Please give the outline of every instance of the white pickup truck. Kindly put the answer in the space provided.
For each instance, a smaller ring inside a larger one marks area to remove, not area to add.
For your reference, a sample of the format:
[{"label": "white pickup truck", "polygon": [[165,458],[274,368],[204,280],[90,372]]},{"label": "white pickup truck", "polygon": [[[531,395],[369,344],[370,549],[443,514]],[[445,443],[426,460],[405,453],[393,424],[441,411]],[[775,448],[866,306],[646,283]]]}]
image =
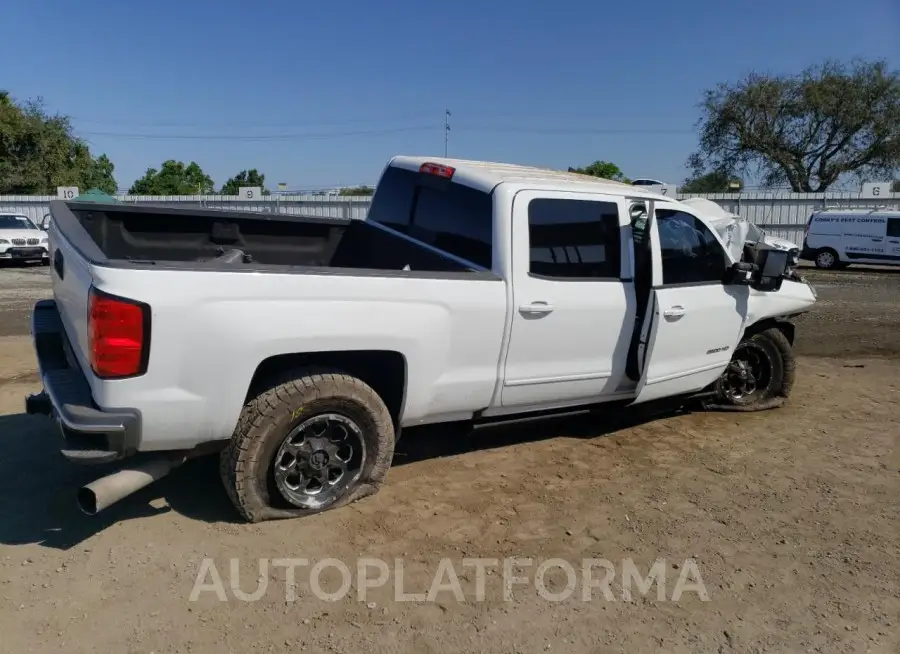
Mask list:
[{"label": "white pickup truck", "polygon": [[28,412],[53,416],[64,434],[63,455],[81,462],[111,462],[140,454],[143,461],[79,489],[80,507],[91,515],[161,476],[187,458],[218,450],[222,479],[237,510],[249,521],[299,516],[337,507],[376,491],[384,481],[401,428],[429,423],[497,420],[610,403],[639,404],[666,399],[743,410],[769,409],[782,403],[793,383],[792,318],[815,304],[814,290],[792,271],[785,251],[749,242],[736,257],[713,228],[689,206],[636,187],[580,175],[503,164],[402,156],[392,159],[383,172],[366,221],[287,217],[281,215],[137,205],[53,202],[50,232],[53,297],[34,306],[33,335],[44,391],[26,399]]}]

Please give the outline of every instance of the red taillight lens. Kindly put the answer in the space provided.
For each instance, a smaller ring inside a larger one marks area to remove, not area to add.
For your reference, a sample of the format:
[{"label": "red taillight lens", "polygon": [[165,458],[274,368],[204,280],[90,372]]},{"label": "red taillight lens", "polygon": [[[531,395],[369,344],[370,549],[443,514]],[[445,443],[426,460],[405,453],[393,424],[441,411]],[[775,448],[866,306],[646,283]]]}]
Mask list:
[{"label": "red taillight lens", "polygon": [[134,376],[145,372],[149,334],[149,308],[144,304],[109,295],[92,288],[89,297],[89,318],[88,323],[90,360],[92,369],[97,376],[103,378],[118,378]]},{"label": "red taillight lens", "polygon": [[419,172],[422,173],[434,175],[448,179],[452,178],[452,177],[455,172],[455,168],[444,165],[432,163],[423,163],[420,167]]}]

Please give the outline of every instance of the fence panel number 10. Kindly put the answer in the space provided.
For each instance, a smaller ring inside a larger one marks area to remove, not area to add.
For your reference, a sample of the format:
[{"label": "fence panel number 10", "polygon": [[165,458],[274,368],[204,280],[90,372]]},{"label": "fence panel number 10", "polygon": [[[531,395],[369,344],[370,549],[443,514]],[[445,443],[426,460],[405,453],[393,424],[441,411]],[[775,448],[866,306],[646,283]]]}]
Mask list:
[{"label": "fence panel number 10", "polygon": [[78,187],[57,187],[57,195],[59,199],[66,200],[73,200],[79,195],[79,191]]}]

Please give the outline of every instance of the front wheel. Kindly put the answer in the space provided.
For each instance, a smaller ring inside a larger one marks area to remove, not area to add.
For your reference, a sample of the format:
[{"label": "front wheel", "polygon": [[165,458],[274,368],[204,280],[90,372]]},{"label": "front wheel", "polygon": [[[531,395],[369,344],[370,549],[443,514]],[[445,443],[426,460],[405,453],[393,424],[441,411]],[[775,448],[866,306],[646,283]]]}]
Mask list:
[{"label": "front wheel", "polygon": [[245,406],[232,440],[220,456],[220,474],[231,501],[244,519],[251,522],[304,516],[339,507],[375,493],[383,482],[392,460],[395,438],[392,418],[383,401],[372,388],[357,378],[334,371],[308,369],[291,374],[288,379],[259,394]]},{"label": "front wheel", "polygon": [[775,326],[747,337],[740,342],[728,366],[714,385],[715,396],[706,407],[737,411],[756,411],[774,408],[782,405],[789,395],[793,386],[795,371],[795,362],[791,345],[783,332]]},{"label": "front wheel", "polygon": [[833,269],[839,266],[840,262],[837,252],[829,248],[825,248],[816,253],[814,263],[817,268],[826,270]]}]

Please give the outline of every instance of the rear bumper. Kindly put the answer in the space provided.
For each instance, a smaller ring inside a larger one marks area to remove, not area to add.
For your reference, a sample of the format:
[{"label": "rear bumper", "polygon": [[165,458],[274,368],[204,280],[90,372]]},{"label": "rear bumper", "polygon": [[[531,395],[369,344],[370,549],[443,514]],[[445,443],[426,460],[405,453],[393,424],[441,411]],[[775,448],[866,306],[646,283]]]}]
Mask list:
[{"label": "rear bumper", "polygon": [[72,353],[55,300],[43,300],[35,303],[32,320],[32,336],[44,391],[26,398],[26,412],[47,415],[57,420],[66,443],[60,452],[68,458],[83,463],[104,463],[124,458],[135,453],[140,441],[140,413],[134,409],[101,410],[94,404],[88,383]]}]

